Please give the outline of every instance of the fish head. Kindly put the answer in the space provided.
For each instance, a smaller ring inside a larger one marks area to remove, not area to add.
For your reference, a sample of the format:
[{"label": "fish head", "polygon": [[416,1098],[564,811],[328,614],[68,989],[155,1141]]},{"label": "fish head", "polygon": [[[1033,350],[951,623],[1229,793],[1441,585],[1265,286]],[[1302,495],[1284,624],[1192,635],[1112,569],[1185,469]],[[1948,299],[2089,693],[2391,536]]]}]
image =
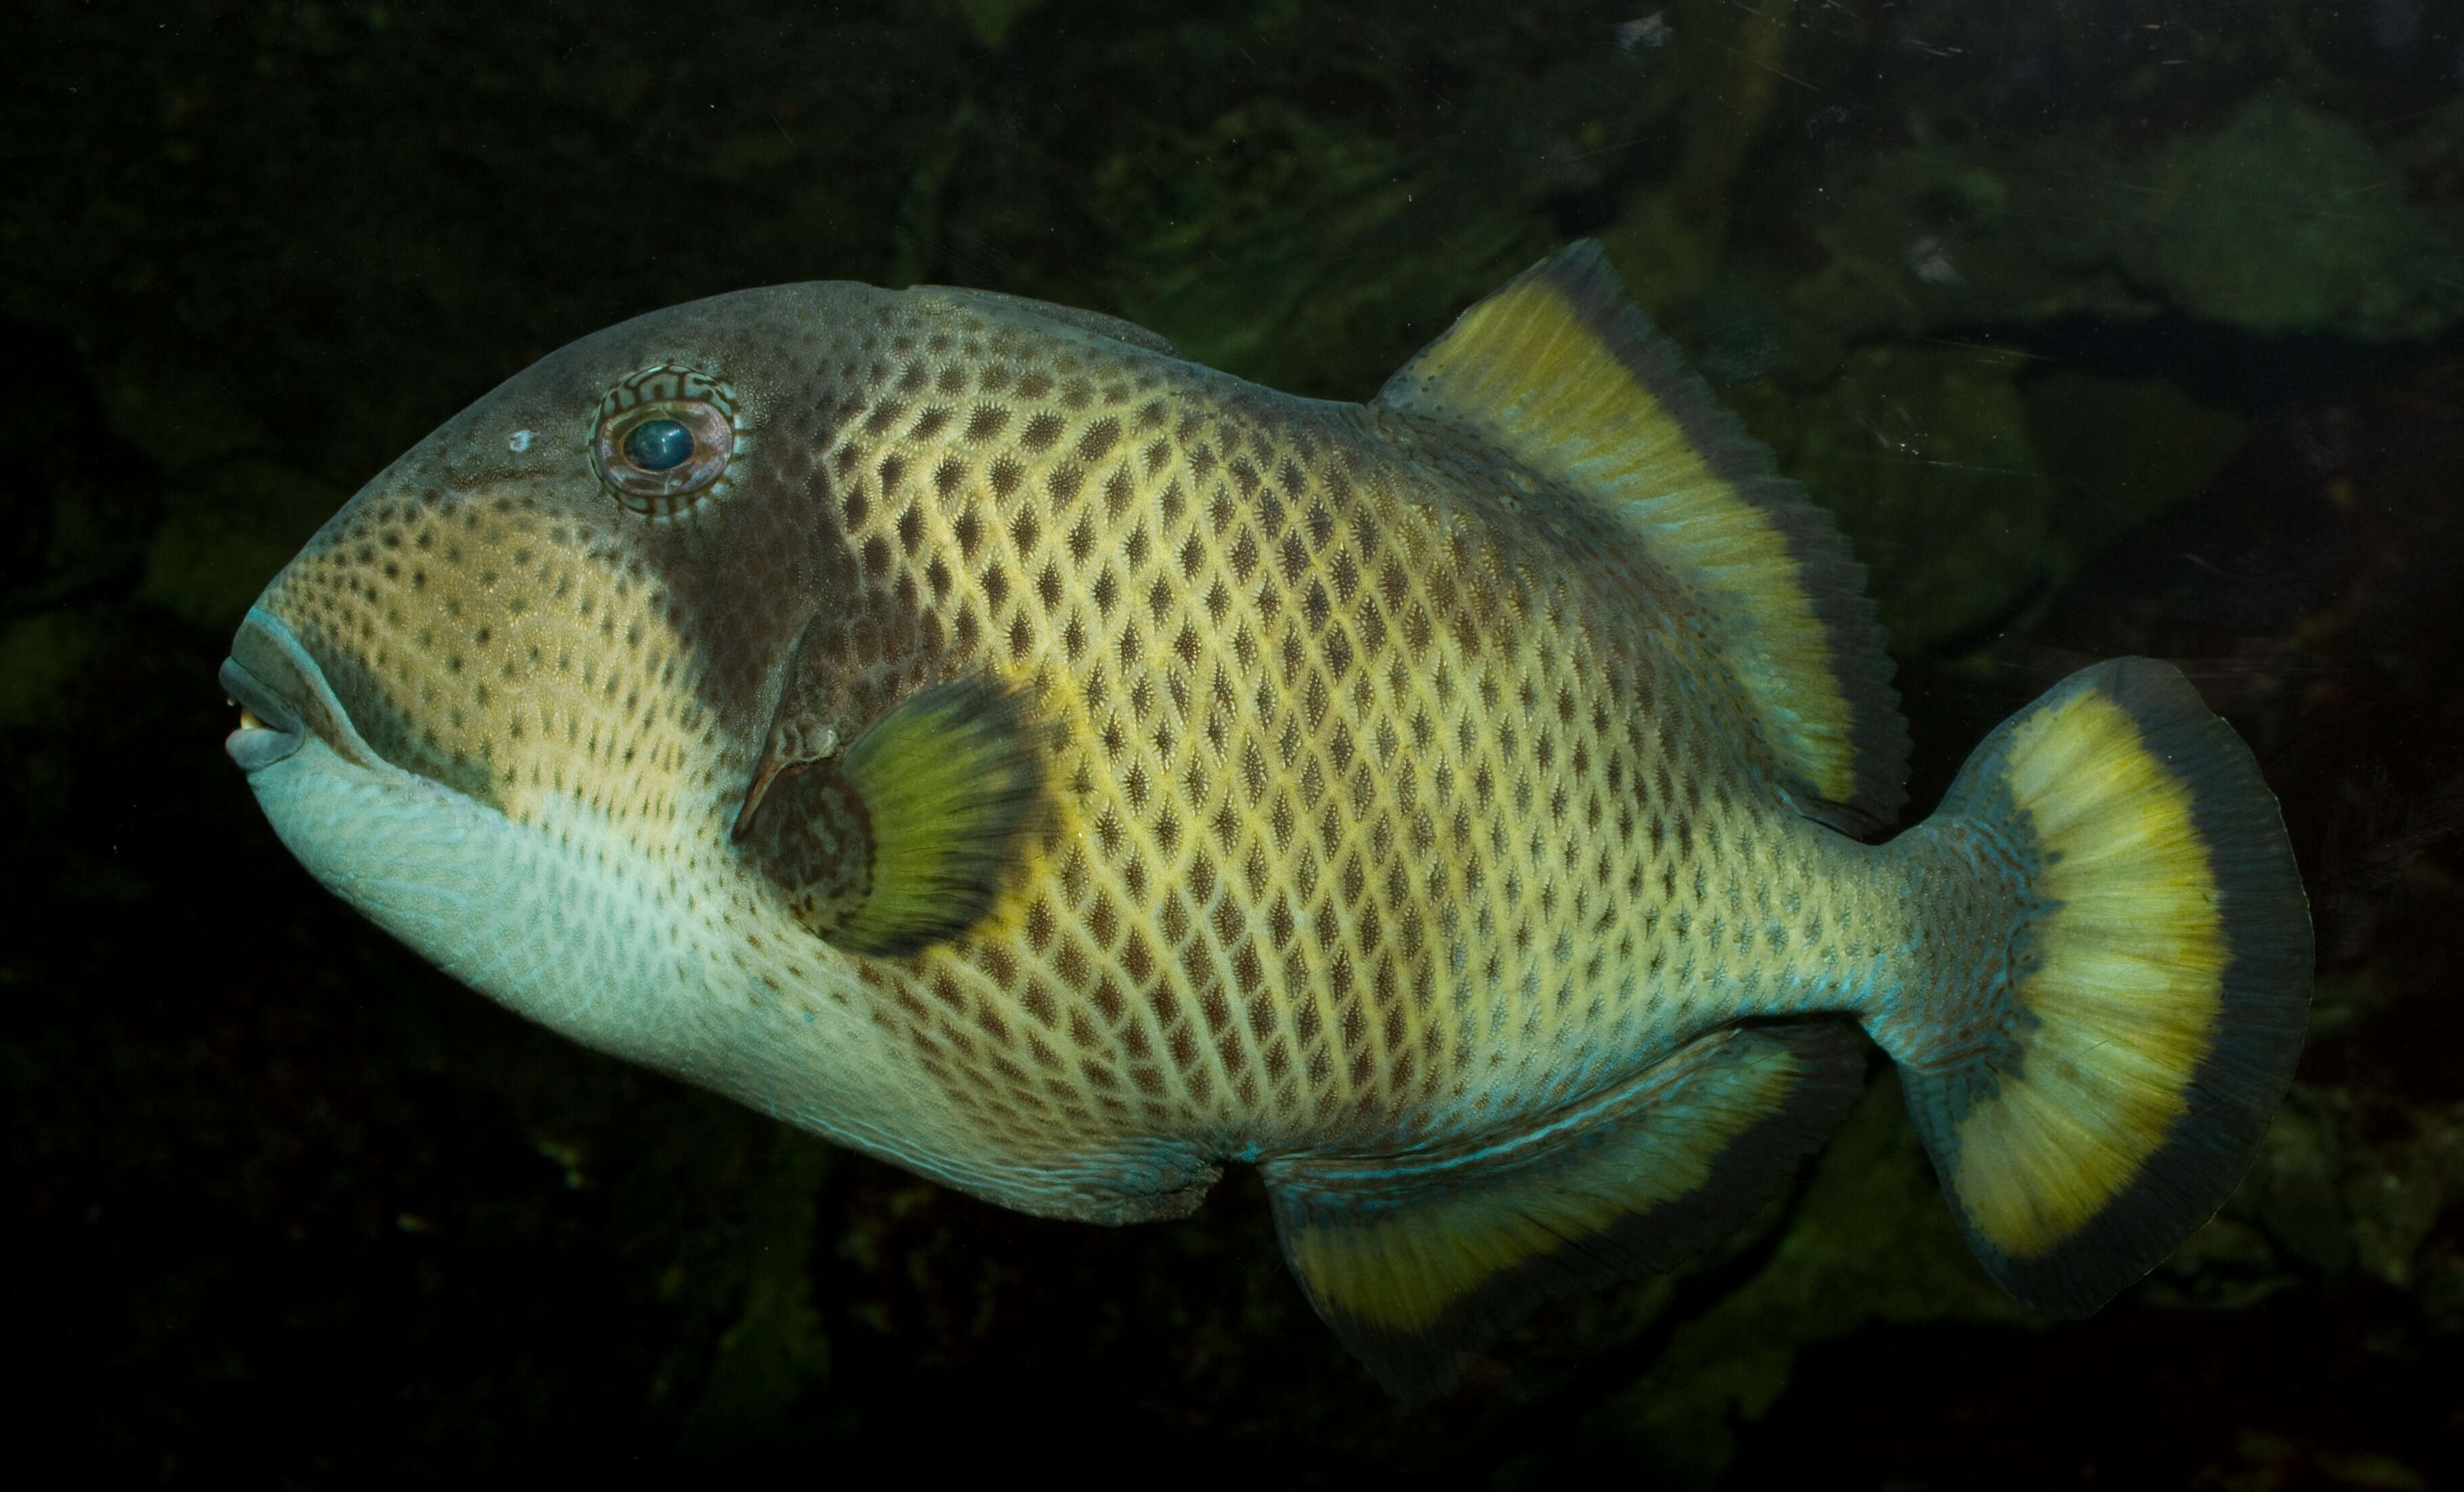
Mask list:
[{"label": "fish head", "polygon": [[[860,982],[852,957],[798,930],[773,875],[738,843],[750,785],[771,742],[799,639],[819,621],[842,633],[896,603],[862,586],[825,456],[931,365],[931,335],[903,297],[858,284],[820,283],[744,292],[646,316],[578,341],[520,373],[447,423],[367,484],[269,584],[239,629],[221,681],[245,713],[227,745],[285,845],[326,887],[456,978],[585,1043],[669,1069],[823,1128],[847,1098],[836,1074],[890,1068],[847,1009]],[[894,692],[927,686],[940,651],[877,643],[867,661]]]}]

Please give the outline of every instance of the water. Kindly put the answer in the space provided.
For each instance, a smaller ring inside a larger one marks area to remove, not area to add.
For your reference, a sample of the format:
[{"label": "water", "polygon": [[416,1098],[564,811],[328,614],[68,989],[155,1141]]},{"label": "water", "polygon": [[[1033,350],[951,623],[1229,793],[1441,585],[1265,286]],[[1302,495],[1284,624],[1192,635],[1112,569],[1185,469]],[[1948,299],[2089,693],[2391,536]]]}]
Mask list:
[{"label": "water", "polygon": [[[1742,1487],[1816,1470],[1840,1485],[2433,1485],[2464,1478],[2452,1406],[2464,1380],[2464,1043],[2453,931],[2464,904],[2459,477],[2464,479],[2464,30],[2453,6],[2251,4],[1347,5],[534,6],[222,4],[45,8],[0,132],[10,421],[0,698],[6,755],[11,1234],[24,1355],[46,1366],[31,1419],[115,1476],[341,1481],[718,1463],[831,1477],[870,1460],[1136,1469],[1171,1481],[1421,1479],[1518,1486],[1578,1474]],[[1697,1271],[1545,1311],[1449,1406],[1398,1411],[1340,1353],[1283,1274],[1257,1188],[1237,1177],[1191,1222],[1116,1232],[1029,1220],[946,1194],[529,1029],[430,972],[313,889],[274,841],[223,755],[214,666],[247,599],[347,493],[443,419],[543,351],[640,310],[750,284],[825,277],[970,284],[1108,310],[1159,329],[1196,358],[1303,394],[1359,399],[1476,295],[1576,234],[1602,237],[1630,284],[1872,563],[1917,744],[1915,811],[1989,725],[2082,661],[2136,651],[2176,660],[2256,748],[2309,872],[2322,960],[2312,1048],[2251,1183],[2175,1260],[2093,1320],[2046,1329],[2016,1313],[1967,1261],[1885,1086],[1781,1210]]]}]

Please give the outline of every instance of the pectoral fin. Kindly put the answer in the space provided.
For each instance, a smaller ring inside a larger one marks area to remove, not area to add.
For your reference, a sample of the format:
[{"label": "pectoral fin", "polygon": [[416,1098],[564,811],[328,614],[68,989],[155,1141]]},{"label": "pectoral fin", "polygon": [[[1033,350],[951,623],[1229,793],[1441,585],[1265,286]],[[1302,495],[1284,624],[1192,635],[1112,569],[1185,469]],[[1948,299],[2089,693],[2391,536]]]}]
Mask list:
[{"label": "pectoral fin", "polygon": [[1822,1144],[1862,1084],[1865,1047],[1850,1027],[1826,1020],[1718,1031],[1691,1044],[1625,1086],[1513,1132],[1439,1151],[1382,1157],[1286,1156],[1262,1163],[1287,1262],[1319,1313],[1389,1389],[1411,1397],[1441,1393],[1455,1382],[1466,1356],[1551,1296],[1671,1267],[1732,1232],[1781,1186],[1800,1157]]},{"label": "pectoral fin", "polygon": [[782,889],[798,919],[820,937],[851,953],[894,958],[962,934],[980,922],[1014,880],[1046,818],[1048,753],[1026,689],[997,677],[978,674],[928,689],[898,704],[862,733],[844,752],[786,766],[758,784],[737,836],[743,848]]}]

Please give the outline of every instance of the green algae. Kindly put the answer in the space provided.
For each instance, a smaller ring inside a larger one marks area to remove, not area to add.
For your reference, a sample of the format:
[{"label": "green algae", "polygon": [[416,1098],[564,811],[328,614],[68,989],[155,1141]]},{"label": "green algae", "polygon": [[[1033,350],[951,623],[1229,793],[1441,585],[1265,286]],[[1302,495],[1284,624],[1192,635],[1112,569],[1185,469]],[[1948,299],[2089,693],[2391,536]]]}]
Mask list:
[{"label": "green algae", "polygon": [[2329,331],[2366,340],[2432,337],[2464,317],[2464,246],[2409,203],[2406,174],[2354,123],[2313,108],[2286,90],[2267,90],[2250,99],[2211,138],[2173,142],[2155,161],[2144,211],[2124,228],[2123,265],[2187,313],[2264,335]]}]

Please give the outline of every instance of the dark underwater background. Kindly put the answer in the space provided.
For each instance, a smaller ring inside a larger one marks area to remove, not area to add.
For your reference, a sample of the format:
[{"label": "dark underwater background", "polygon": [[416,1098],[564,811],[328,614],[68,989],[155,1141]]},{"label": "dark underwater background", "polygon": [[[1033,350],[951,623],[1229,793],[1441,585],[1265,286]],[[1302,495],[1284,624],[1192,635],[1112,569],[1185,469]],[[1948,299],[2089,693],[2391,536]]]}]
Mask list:
[{"label": "dark underwater background", "polygon": [[[1471,5],[952,0],[909,4],[38,2],[11,24],[0,108],[0,1009],[14,1450],[109,1483],[332,1485],[744,1475],[1271,1485],[2423,1488],[2464,1484],[2464,20],[2453,4],[2102,0],[1549,0]],[[1916,745],[1913,818],[1990,725],[2084,661],[2129,652],[2174,659],[2255,748],[2308,872],[2321,959],[2311,1045],[2252,1175],[2214,1222],[2093,1320],[2049,1326],[2002,1297],[1964,1251],[1885,1075],[1786,1200],[1697,1268],[1545,1310],[1440,1406],[1397,1408],[1342,1352],[1284,1273],[1258,1187],[1238,1172],[1190,1221],[1112,1231],[1001,1213],[548,1036],[444,979],[315,887],[276,844],[218,742],[234,722],[213,675],[247,602],[336,505],[425,432],[543,352],[632,314],[739,286],[823,277],[983,286],[1129,316],[1204,361],[1296,393],[1358,400],[1482,292],[1585,233],[1855,541],[1889,625]]]}]

